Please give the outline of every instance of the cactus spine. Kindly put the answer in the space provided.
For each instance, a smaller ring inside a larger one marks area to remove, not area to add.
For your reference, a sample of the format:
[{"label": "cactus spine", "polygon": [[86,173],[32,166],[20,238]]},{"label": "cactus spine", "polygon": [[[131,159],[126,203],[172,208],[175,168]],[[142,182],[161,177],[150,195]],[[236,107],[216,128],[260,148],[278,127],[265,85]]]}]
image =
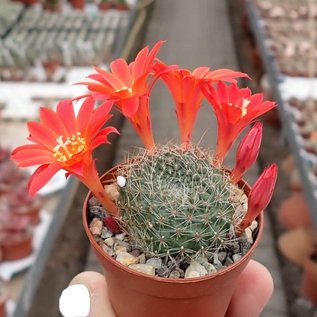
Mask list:
[{"label": "cactus spine", "polygon": [[161,256],[169,254],[180,256],[194,255],[202,252],[208,254],[227,247],[230,242],[235,239],[235,226],[242,218],[247,208],[246,203],[247,199],[243,191],[231,183],[229,177],[224,171],[212,166],[212,155],[196,147],[184,150],[183,148],[175,146],[166,146],[152,151],[148,151],[141,155],[118,170],[118,175],[126,177],[126,185],[121,188],[118,203],[121,214],[121,219],[131,238],[145,251]]}]

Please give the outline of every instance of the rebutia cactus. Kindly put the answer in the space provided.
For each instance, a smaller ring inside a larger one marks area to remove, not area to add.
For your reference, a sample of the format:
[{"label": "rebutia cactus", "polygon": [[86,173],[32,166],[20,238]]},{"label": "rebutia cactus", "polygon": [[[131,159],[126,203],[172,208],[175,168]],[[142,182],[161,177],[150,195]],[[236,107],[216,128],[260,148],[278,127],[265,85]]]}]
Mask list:
[{"label": "rebutia cactus", "polygon": [[[66,170],[68,175],[74,175],[87,186],[108,214],[103,220],[109,229],[117,231],[119,221],[130,236],[145,251],[161,255],[172,254],[178,256],[212,252],[225,248],[242,235],[245,230],[268,204],[272,196],[277,176],[277,166],[273,164],[264,170],[251,189],[248,198],[237,185],[245,172],[255,161],[258,155],[262,136],[262,123],[255,123],[243,137],[238,148],[232,174],[226,170],[223,164],[227,154],[241,133],[258,117],[275,107],[275,102],[263,101],[263,94],[252,94],[249,88],[239,88],[235,79],[248,76],[243,73],[225,69],[211,70],[207,67],[199,67],[191,71],[180,68],[176,65],[167,65],[155,58],[164,41],[158,41],[151,50],[147,47],[140,51],[133,62],[129,64],[121,57],[110,64],[110,71],[95,67],[96,73],[89,75],[87,81],[80,83],[87,86],[89,93],[76,99],[85,98],[76,116],[72,100],[62,100],[55,111],[41,107],[40,122],[28,122],[31,144],[18,147],[12,152],[12,158],[21,166],[40,165],[29,181],[29,190],[33,195],[60,169]],[[120,193],[113,196],[106,190],[100,180],[92,153],[95,148],[103,143],[109,143],[107,137],[109,133],[118,132],[114,127],[104,127],[110,117],[109,113],[114,105],[130,122],[144,144],[146,151],[118,169],[117,175],[126,180],[118,182]],[[163,80],[173,96],[180,134],[180,146],[156,147],[152,128],[150,108],[150,92],[158,79]],[[192,133],[201,104],[205,97],[216,115],[218,136],[214,156],[192,144]],[[96,100],[103,102],[95,108]]]},{"label": "rebutia cactus", "polygon": [[126,178],[126,185],[121,188],[118,202],[124,227],[128,230],[130,236],[146,251],[160,255],[172,254],[181,256],[201,252],[205,253],[214,252],[221,248],[226,248],[235,237],[235,226],[240,222],[243,215],[246,211],[246,196],[242,190],[232,184],[228,175],[224,171],[212,166],[212,158],[210,154],[195,147],[185,150],[180,147],[167,146],[150,152],[146,152],[121,168],[117,173]]}]

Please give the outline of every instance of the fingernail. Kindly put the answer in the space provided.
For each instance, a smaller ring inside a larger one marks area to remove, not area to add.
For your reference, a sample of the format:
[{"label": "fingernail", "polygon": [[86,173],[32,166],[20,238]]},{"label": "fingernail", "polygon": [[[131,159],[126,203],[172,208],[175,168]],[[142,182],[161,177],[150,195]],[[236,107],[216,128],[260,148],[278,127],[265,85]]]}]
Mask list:
[{"label": "fingernail", "polygon": [[89,313],[90,309],[90,297],[88,289],[85,285],[81,284],[74,284],[65,289],[62,293],[59,300],[59,307],[61,314],[65,317],[87,317]]}]

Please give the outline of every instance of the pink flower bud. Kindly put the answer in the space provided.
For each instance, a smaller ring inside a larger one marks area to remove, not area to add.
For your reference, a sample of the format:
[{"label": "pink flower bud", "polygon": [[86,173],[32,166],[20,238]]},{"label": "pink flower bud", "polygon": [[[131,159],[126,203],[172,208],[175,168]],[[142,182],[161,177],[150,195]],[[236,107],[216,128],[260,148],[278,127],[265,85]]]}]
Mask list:
[{"label": "pink flower bud", "polygon": [[261,211],[265,209],[271,200],[275,185],[277,177],[277,164],[272,164],[264,170],[254,185],[250,192],[248,199],[248,209],[246,214],[244,218],[238,228],[242,231],[249,226],[252,221],[259,215]]},{"label": "pink flower bud", "polygon": [[253,126],[243,138],[240,143],[236,155],[236,165],[232,172],[231,177],[232,182],[237,183],[242,177],[245,172],[256,160],[258,156],[262,139],[262,129],[263,125],[259,122],[256,122]]},{"label": "pink flower bud", "polygon": [[104,225],[112,232],[115,234],[118,233],[122,232],[122,231],[117,221],[113,217],[109,216],[107,218],[106,216],[103,220]]}]

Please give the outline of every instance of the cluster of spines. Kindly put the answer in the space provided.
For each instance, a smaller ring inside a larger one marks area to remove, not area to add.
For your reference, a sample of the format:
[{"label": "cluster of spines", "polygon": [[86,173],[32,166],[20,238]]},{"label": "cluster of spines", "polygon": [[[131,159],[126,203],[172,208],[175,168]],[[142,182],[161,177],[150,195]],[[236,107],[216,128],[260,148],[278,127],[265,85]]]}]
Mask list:
[{"label": "cluster of spines", "polygon": [[125,165],[118,171],[118,175],[126,177],[126,185],[121,189],[118,204],[121,215],[121,220],[131,236],[145,251],[160,255],[172,254],[181,255],[192,255],[200,252],[211,253],[228,246],[235,237],[234,225],[237,220],[236,210],[237,205],[230,198],[232,194],[232,184],[226,172],[213,166],[211,155],[195,147],[185,150],[181,147],[169,146],[150,151],[139,156],[131,163]]}]

